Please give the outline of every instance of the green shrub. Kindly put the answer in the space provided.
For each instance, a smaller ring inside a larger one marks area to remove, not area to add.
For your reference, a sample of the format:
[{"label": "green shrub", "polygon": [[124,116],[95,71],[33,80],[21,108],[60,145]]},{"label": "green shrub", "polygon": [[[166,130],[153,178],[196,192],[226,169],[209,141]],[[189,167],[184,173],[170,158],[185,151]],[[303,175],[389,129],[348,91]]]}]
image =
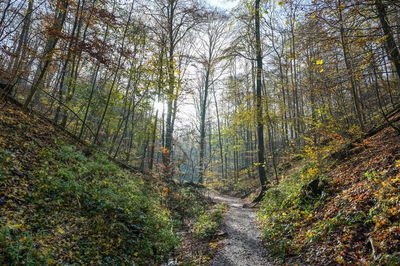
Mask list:
[{"label": "green shrub", "polygon": [[43,265],[50,261],[51,259],[49,255],[43,255],[43,253],[38,250],[37,245],[32,239],[31,235],[27,233],[18,234],[19,229],[7,226],[2,226],[0,229],[0,264],[5,265],[19,265],[23,264],[28,265]]},{"label": "green shrub", "polygon": [[213,239],[215,236],[215,234],[220,227],[222,223],[224,217],[224,213],[227,209],[227,204],[222,203],[215,206],[210,210],[206,211],[198,217],[197,221],[195,222],[194,229],[195,236],[200,239]]}]

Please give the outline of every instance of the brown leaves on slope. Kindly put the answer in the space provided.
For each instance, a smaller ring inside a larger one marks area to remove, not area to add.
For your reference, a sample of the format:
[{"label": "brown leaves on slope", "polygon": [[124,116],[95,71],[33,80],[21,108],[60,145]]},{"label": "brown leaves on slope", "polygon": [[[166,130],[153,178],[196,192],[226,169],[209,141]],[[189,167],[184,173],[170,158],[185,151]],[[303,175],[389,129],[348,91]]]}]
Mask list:
[{"label": "brown leaves on slope", "polygon": [[[327,258],[325,262],[330,262],[329,257],[335,258],[336,263],[368,263],[374,260],[372,252],[371,241],[376,249],[375,259],[385,259],[380,255],[387,254],[392,254],[400,251],[400,219],[399,215],[400,187],[399,161],[400,157],[400,138],[392,129],[387,129],[366,140],[353,149],[360,149],[356,155],[338,166],[332,171],[328,173],[332,188],[332,196],[321,209],[316,209],[314,215],[316,219],[303,230],[312,228],[317,224],[328,225],[332,227],[328,236],[324,237],[318,245],[311,245],[305,251],[311,260],[322,262],[317,256],[322,255]],[[302,233],[296,238],[301,241]]]}]

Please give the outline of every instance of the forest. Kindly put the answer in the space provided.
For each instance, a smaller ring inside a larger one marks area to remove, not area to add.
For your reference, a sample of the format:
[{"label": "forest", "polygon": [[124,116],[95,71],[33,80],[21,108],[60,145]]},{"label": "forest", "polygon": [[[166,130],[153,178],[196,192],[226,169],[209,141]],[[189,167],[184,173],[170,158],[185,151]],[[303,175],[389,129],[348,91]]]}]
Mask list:
[{"label": "forest", "polygon": [[395,0],[50,0],[0,0],[0,265],[7,265],[301,265],[399,265],[400,259],[400,2]]}]

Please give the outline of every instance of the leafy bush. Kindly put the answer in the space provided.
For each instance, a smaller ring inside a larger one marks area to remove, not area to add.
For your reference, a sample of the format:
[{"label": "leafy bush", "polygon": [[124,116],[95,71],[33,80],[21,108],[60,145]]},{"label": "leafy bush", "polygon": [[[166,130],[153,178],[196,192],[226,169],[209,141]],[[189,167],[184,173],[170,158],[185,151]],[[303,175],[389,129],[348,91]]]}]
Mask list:
[{"label": "leafy bush", "polygon": [[215,234],[220,227],[222,223],[224,217],[224,213],[227,209],[227,205],[222,203],[215,206],[210,210],[206,211],[200,215],[194,225],[194,232],[196,237],[200,239],[213,239],[215,236]]},{"label": "leafy bush", "polygon": [[18,226],[4,226],[0,228],[0,247],[1,253],[0,260],[0,264],[5,265],[5,264],[16,265],[24,264],[31,265],[43,265],[49,260],[48,256],[44,256],[37,248],[37,244],[34,243],[30,234],[27,233],[21,234],[20,239],[17,232],[19,231]]}]

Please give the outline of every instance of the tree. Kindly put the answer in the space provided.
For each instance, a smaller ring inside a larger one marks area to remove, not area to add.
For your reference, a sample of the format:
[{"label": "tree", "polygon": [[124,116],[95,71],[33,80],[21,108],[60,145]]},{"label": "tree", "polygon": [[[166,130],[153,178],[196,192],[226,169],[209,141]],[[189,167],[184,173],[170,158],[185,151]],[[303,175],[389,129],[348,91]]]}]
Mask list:
[{"label": "tree", "polygon": [[197,2],[193,0],[159,0],[154,1],[154,5],[147,7],[149,14],[154,20],[156,27],[156,31],[161,31],[161,36],[166,36],[166,63],[168,70],[167,81],[168,87],[166,91],[167,101],[167,109],[165,135],[165,149],[163,153],[163,161],[166,176],[171,177],[170,167],[173,139],[174,126],[173,119],[178,99],[177,98],[179,87],[177,86],[176,73],[176,61],[178,44],[182,42],[191,30],[199,23],[202,18],[201,13],[201,8]]},{"label": "tree", "polygon": [[256,61],[257,65],[256,66],[256,107],[257,129],[257,133],[258,145],[257,149],[258,159],[258,172],[261,185],[262,189],[261,196],[265,192],[266,188],[267,181],[265,169],[264,132],[263,110],[262,105],[262,72],[263,68],[262,55],[261,41],[260,26],[260,0],[255,0],[255,11],[254,15],[255,29],[255,39]]},{"label": "tree", "polygon": [[386,8],[382,1],[383,0],[375,0],[376,11],[378,15],[379,20],[381,24],[383,33],[385,34],[385,47],[389,56],[390,60],[392,61],[395,67],[397,74],[400,80],[400,51],[395,41],[393,32],[392,31],[390,24],[389,26],[388,18],[386,12]]},{"label": "tree", "polygon": [[57,5],[55,17],[54,21],[48,32],[49,36],[47,40],[42,54],[41,59],[36,71],[34,80],[32,86],[31,84],[30,92],[24,103],[23,107],[26,111],[36,92],[40,86],[42,82],[48,68],[52,60],[53,53],[57,43],[60,38],[61,33],[68,10],[69,0],[61,0]]},{"label": "tree", "polygon": [[217,65],[221,60],[223,51],[222,47],[225,36],[225,18],[220,14],[214,11],[214,12],[209,13],[206,24],[205,37],[202,41],[201,51],[205,54],[201,54],[199,60],[203,67],[202,82],[202,89],[200,89],[200,133],[199,156],[200,163],[199,178],[199,183],[203,183],[205,168],[204,158],[205,156],[206,118],[209,99],[209,95],[210,87],[215,83],[214,75]]}]

